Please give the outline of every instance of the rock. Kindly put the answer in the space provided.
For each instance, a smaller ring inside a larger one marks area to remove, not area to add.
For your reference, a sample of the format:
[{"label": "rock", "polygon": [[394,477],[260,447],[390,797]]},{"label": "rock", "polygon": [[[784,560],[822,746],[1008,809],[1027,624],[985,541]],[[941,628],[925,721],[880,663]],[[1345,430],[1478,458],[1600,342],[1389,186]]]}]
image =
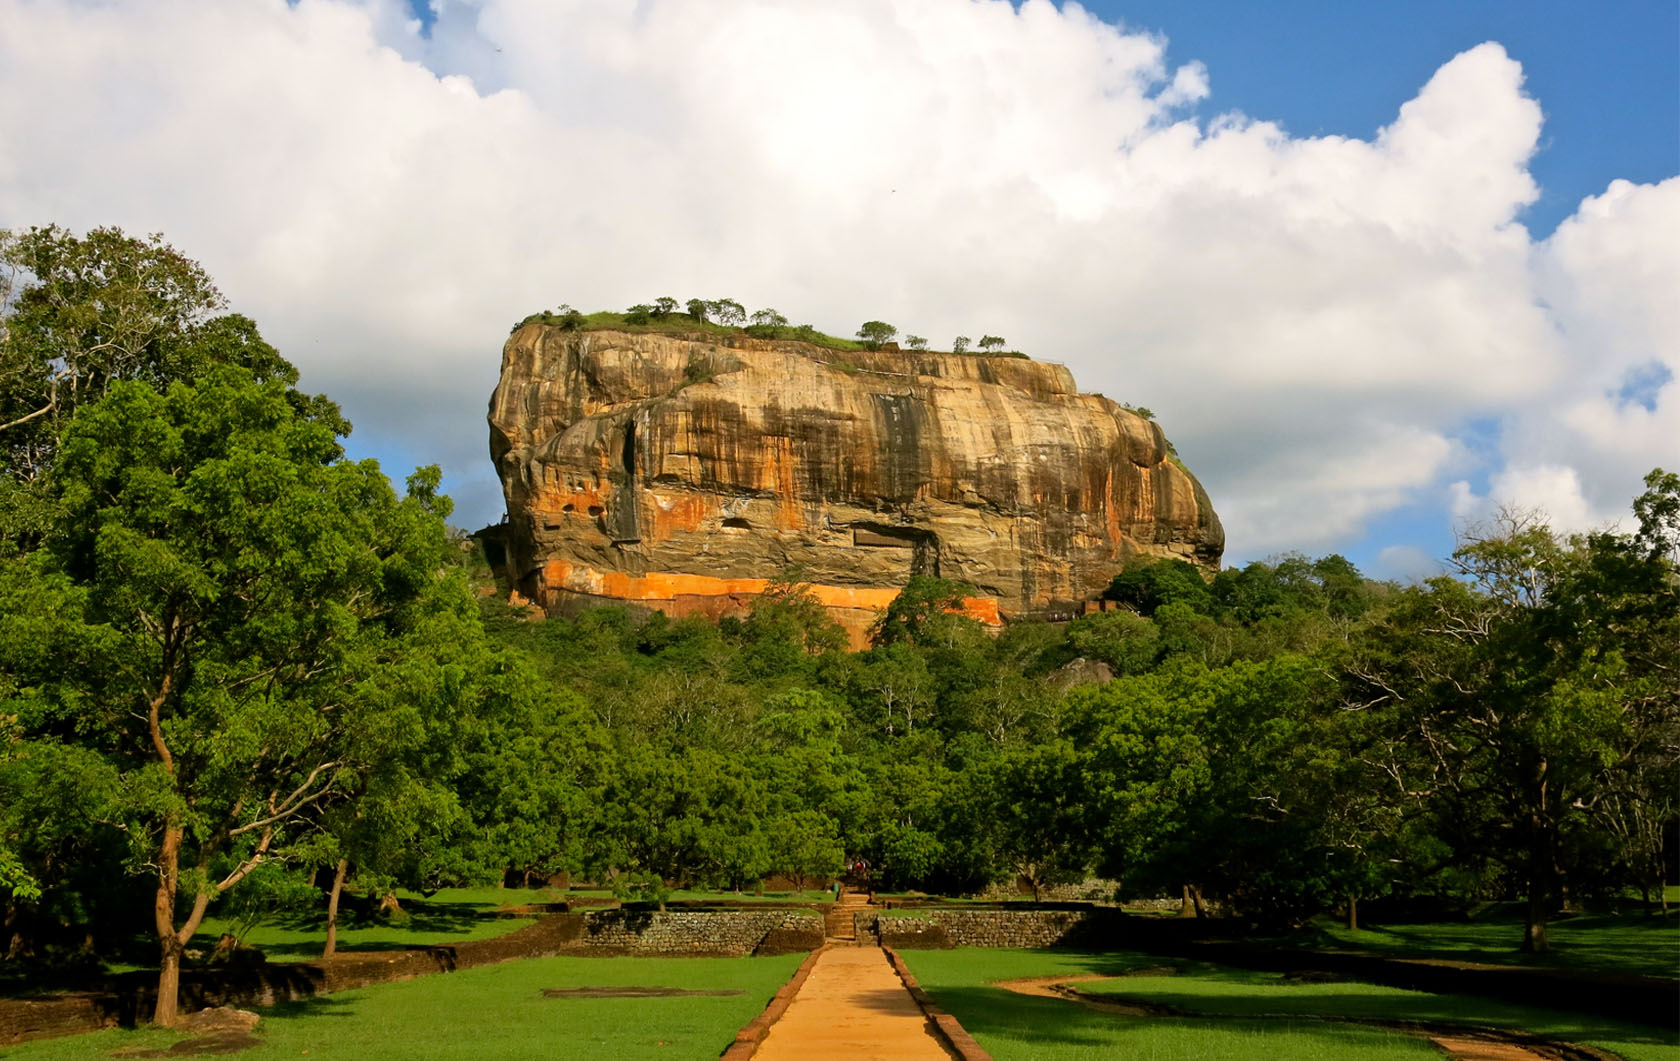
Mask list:
[{"label": "rock", "polygon": [[218,1032],[251,1032],[260,1021],[259,1015],[250,1011],[223,1006],[203,1009],[182,1017],[174,1027],[175,1031],[200,1035]]},{"label": "rock", "polygon": [[1098,395],[1080,394],[1066,367],[1023,359],[898,351],[842,352],[798,342],[608,331],[569,331],[533,322],[510,336],[489,412],[491,451],[505,493],[509,521],[499,532],[512,591],[551,612],[577,596],[634,602],[680,616],[735,614],[785,568],[798,566],[814,592],[857,637],[914,573],[968,581],[976,590],[969,613],[991,624],[1013,616],[1069,617],[1102,591],[1130,556],[1178,557],[1216,568],[1224,535],[1204,490],[1171,454],[1159,426]]},{"label": "rock", "polygon": [[1090,660],[1080,656],[1049,674],[1049,682],[1057,688],[1064,691],[1081,686],[1106,684],[1114,678],[1113,670],[1106,662]]}]

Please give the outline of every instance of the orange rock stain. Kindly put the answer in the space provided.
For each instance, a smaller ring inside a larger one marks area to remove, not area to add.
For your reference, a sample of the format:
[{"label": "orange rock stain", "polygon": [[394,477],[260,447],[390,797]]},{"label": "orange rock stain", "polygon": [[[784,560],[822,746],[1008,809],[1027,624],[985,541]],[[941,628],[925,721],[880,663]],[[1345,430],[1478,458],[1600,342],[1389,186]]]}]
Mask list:
[{"label": "orange rock stain", "polygon": [[1152,481],[1153,469],[1145,467],[1139,469],[1139,482],[1137,499],[1133,514],[1134,522],[1152,522],[1155,515],[1155,491]]},{"label": "orange rock stain", "polygon": [[649,507],[652,513],[652,537],[657,541],[668,540],[675,531],[697,532],[708,517],[713,514],[714,502],[708,495],[690,494],[671,498],[652,492],[649,499],[654,503]]},{"label": "orange rock stain", "polygon": [[1122,541],[1118,507],[1115,494],[1114,471],[1112,465],[1108,470],[1105,483],[1105,497],[1104,514],[1111,559],[1118,559]]},{"label": "orange rock stain", "polygon": [[[755,596],[763,593],[770,584],[767,579],[731,578],[654,571],[637,577],[623,572],[599,571],[555,559],[543,565],[543,584],[554,589],[653,605],[694,597]],[[825,608],[852,611],[882,612],[887,608],[899,592],[896,588],[846,587],[812,584],[809,591]],[[997,602],[989,598],[964,598],[958,612],[991,627],[1003,625]]]},{"label": "orange rock stain", "polygon": [[796,530],[805,528],[805,521],[799,505],[795,471],[797,462],[791,451],[791,440],[783,435],[766,438],[766,458],[762,481],[765,488],[773,492],[778,502],[776,526],[781,530]]}]

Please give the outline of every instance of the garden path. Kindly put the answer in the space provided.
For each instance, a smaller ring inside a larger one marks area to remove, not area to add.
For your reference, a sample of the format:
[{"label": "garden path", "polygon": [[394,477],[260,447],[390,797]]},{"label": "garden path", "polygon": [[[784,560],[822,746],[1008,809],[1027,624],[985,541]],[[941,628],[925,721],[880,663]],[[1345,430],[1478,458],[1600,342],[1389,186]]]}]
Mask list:
[{"label": "garden path", "polygon": [[754,1056],[756,1061],[808,1061],[813,1058],[879,1059],[883,1061],[947,1061],[951,1055],[933,1034],[924,1015],[879,948],[863,946],[835,946],[823,952],[786,1012],[773,1026]]}]

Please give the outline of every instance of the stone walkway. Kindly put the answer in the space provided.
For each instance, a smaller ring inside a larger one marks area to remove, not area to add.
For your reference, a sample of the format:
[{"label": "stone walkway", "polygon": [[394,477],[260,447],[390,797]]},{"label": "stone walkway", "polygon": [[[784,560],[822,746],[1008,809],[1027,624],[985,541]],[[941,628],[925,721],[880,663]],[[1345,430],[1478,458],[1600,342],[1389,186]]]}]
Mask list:
[{"label": "stone walkway", "polygon": [[889,964],[885,952],[875,947],[835,946],[824,952],[785,1014],[774,1025],[754,1056],[756,1061],[809,1061],[816,1058],[879,1059],[883,1061],[947,1061],[951,1056],[931,1031],[923,1014]]}]

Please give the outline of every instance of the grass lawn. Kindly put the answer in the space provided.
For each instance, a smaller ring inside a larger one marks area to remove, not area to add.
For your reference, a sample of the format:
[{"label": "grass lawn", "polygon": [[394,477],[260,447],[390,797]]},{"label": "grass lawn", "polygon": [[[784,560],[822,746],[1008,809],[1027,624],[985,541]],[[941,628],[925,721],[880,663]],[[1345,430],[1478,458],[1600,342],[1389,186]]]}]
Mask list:
[{"label": "grass lawn", "polygon": [[[743,1024],[759,1013],[806,956],[796,954],[778,957],[730,959],[574,958],[536,959],[382,985],[264,1009],[257,1033],[263,1044],[239,1055],[243,1058],[406,1059],[560,1058],[625,1059],[716,1058]],[[91,1058],[129,1047],[169,1047],[181,1035],[145,1029],[107,1032],[27,1044],[5,1050],[7,1059]],[[649,998],[548,998],[542,989],[588,986],[672,987],[693,990],[740,990],[740,995]]]},{"label": "grass lawn", "polygon": [[[960,949],[901,952],[923,986],[1000,1061],[1135,1056],[1165,1059],[1270,1057],[1348,1059],[1441,1056],[1425,1040],[1385,1029],[1317,1022],[1315,1018],[1329,1016],[1450,1022],[1512,1028],[1603,1047],[1636,1061],[1680,1061],[1680,1042],[1656,1029],[1459,996],[1435,995],[1354,983],[1310,984],[1284,980],[1276,975],[1189,962],[1173,963],[1139,953]],[[1180,974],[1082,983],[1079,990],[1214,1015],[1219,1019],[1132,1017],[1096,1013],[1068,1001],[1021,996],[990,985],[999,980],[1034,977],[1097,975],[1114,976],[1165,965],[1179,966]]]},{"label": "grass lawn", "polygon": [[1600,970],[1673,977],[1680,976],[1680,910],[1663,917],[1637,913],[1584,914],[1552,921],[1547,928],[1552,951],[1537,956],[1520,952],[1523,928],[1517,904],[1496,904],[1469,921],[1381,925],[1352,932],[1329,921],[1321,925],[1316,945],[1360,949],[1393,956],[1438,958],[1467,961]]}]

